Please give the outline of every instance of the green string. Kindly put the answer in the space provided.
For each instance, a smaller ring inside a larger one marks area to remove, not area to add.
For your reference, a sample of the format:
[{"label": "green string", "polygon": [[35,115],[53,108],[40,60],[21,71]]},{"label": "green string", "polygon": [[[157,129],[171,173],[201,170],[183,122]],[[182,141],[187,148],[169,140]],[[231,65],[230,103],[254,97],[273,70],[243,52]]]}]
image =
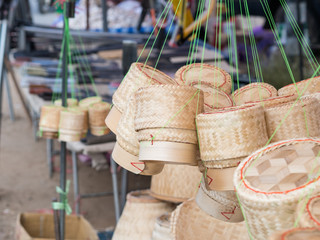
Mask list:
[{"label": "green string", "polygon": [[66,214],[69,215],[72,213],[72,209],[69,204],[68,201],[68,195],[70,187],[70,180],[67,180],[66,185],[66,190],[64,191],[59,187],[57,185],[56,190],[56,191],[59,195],[60,193],[61,198],[60,202],[53,202],[52,204],[52,208],[55,210],[65,210]]}]

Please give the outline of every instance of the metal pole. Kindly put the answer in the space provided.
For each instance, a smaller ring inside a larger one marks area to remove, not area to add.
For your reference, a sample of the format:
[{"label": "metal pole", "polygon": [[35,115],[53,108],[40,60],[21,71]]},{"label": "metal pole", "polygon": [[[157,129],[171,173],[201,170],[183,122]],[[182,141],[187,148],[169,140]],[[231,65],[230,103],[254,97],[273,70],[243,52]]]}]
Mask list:
[{"label": "metal pole", "polygon": [[106,1],[108,0],[103,0],[101,1],[102,5],[102,9],[103,23],[103,31],[106,32],[108,31],[108,25],[107,18],[108,14],[107,10],[108,12],[108,7]]},{"label": "metal pole", "polygon": [[[299,47],[299,60],[300,76],[300,80],[303,80],[304,78],[303,65],[304,67],[303,61],[302,48],[301,44],[298,43]],[[302,32],[302,33],[304,32],[303,25],[302,23],[301,25],[301,15],[300,6],[301,0],[296,0],[297,16],[298,25]]]},{"label": "metal pole", "polygon": [[8,75],[6,71],[3,72],[4,76],[4,83],[6,87],[7,94],[7,98],[9,106],[10,117],[11,121],[15,121],[15,117],[13,105],[11,93],[9,80]]},{"label": "metal pole", "polygon": [[73,173],[74,191],[74,200],[76,204],[75,205],[75,211],[78,216],[80,213],[80,200],[79,188],[78,175],[78,171],[77,158],[76,151],[72,151],[72,159]]},{"label": "metal pole", "polygon": [[[7,20],[3,19],[2,21],[1,19],[0,40],[0,137],[1,135],[1,128],[2,110],[2,99],[3,85],[3,81],[4,73],[3,75],[4,69],[4,61],[6,45],[7,35],[8,26],[7,24]],[[1,144],[1,140],[0,142]]]},{"label": "metal pole", "polygon": [[117,223],[120,217],[120,213],[119,198],[118,184],[117,179],[117,169],[116,164],[111,155],[110,159],[111,169],[112,178],[113,190],[114,199],[115,213],[116,221]]}]

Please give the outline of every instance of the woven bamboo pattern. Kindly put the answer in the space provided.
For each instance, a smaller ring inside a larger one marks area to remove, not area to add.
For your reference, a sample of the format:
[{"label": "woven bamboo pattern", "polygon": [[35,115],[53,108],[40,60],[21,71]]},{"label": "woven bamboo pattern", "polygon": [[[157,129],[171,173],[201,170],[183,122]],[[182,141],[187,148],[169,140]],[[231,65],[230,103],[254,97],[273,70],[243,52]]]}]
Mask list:
[{"label": "woven bamboo pattern", "polygon": [[199,190],[196,197],[196,201],[198,206],[205,212],[211,216],[222,221],[229,222],[239,222],[243,221],[243,216],[234,190],[226,191],[221,191],[209,190],[208,185],[208,181],[203,179],[201,182]]},{"label": "woven bamboo pattern", "polygon": [[82,133],[84,134],[81,136],[85,137],[87,133],[89,126],[88,112],[88,108],[84,107],[77,106],[75,107],[71,107],[67,109],[78,111],[82,111],[84,114],[84,118],[83,129]]},{"label": "woven bamboo pattern", "polygon": [[250,240],[244,223],[230,223],[218,220],[214,218],[207,214],[198,207],[194,199],[191,199],[178,206],[171,216],[171,229],[173,236],[173,240],[202,240],[206,239],[237,240]]},{"label": "woven bamboo pattern", "polygon": [[240,163],[245,157],[240,157],[238,158],[226,159],[220,160],[216,160],[202,161],[202,165],[207,168],[210,169],[221,169],[228,168],[237,167]]},{"label": "woven bamboo pattern", "polygon": [[196,128],[194,119],[195,119],[196,114],[203,112],[203,93],[202,91],[189,86],[161,85],[156,85],[139,89],[136,93],[136,108],[135,129],[136,131],[153,128],[173,128],[195,130]]},{"label": "woven bamboo pattern", "polygon": [[110,110],[110,104],[105,102],[100,102],[92,104],[91,104],[89,108],[89,122],[90,126],[95,126],[99,127],[101,126],[105,126],[105,122],[104,121]]},{"label": "woven bamboo pattern", "polygon": [[164,214],[157,218],[156,221],[154,229],[152,233],[152,237],[151,240],[172,240],[170,229],[170,215],[168,214]]},{"label": "woven bamboo pattern", "polygon": [[123,112],[130,97],[130,96],[140,88],[143,87],[156,84],[175,84],[174,80],[162,72],[147,65],[140,63],[133,63],[130,68],[128,72],[122,81],[119,87],[113,96],[113,103],[117,108],[121,112]]},{"label": "woven bamboo pattern", "polygon": [[[266,83],[251,83],[237,90],[233,93],[233,99],[236,105],[242,105],[249,102],[256,101],[261,101],[261,100],[277,96],[278,94],[277,90],[271,85]],[[290,94],[284,94],[287,95],[292,95]]]},{"label": "woven bamboo pattern", "polygon": [[278,232],[272,235],[269,239],[270,240],[319,240],[320,238],[320,229],[318,228],[295,228],[291,229]]},{"label": "woven bamboo pattern", "polygon": [[209,113],[199,114],[196,119],[197,123],[201,158],[204,162],[208,161],[229,159],[247,156],[253,152],[266,144],[268,139],[267,135],[266,126],[263,109],[261,106],[253,105],[248,105],[244,106],[240,106],[222,109]]},{"label": "woven bamboo pattern", "polygon": [[318,92],[320,91],[320,76],[316,76],[318,77],[311,78],[297,82],[295,85],[294,83],[289,85],[285,86],[278,90],[278,94],[281,95],[291,95],[293,94],[298,95],[298,93],[299,91],[299,94],[306,95]]},{"label": "woven bamboo pattern", "polygon": [[74,109],[65,109],[60,112],[59,131],[59,140],[68,142],[69,141],[80,141],[82,134],[83,130],[84,120],[85,117],[83,112],[79,110],[78,111]]},{"label": "woven bamboo pattern", "polygon": [[[270,138],[277,128],[277,131],[271,140],[273,142],[287,139],[305,137],[316,137],[320,136],[320,124],[319,120],[320,110],[320,104],[315,98],[309,97],[311,98],[304,98],[295,102],[283,104],[269,108],[265,108],[265,117],[267,125],[267,130],[269,138]],[[288,115],[288,111],[292,108],[291,112]],[[280,126],[281,122],[283,124]]]},{"label": "woven bamboo pattern", "polygon": [[[74,98],[68,98],[67,101],[67,107],[74,107],[78,105],[78,100]],[[58,99],[54,101],[54,105],[57,106],[62,106],[62,100],[60,99]]]},{"label": "woven bamboo pattern", "polygon": [[151,240],[152,233],[157,217],[165,213],[170,212],[174,209],[174,205],[166,202],[162,202],[157,200],[149,195],[149,191],[143,190],[145,191],[138,191],[132,192],[127,195],[127,201],[123,211],[120,219],[117,225],[112,240],[131,240],[135,239],[144,240]]},{"label": "woven bamboo pattern", "polygon": [[85,98],[80,101],[79,102],[79,106],[82,107],[88,108],[91,105],[95,103],[102,102],[102,98],[98,96],[94,96],[96,97],[91,97]]},{"label": "woven bamboo pattern", "polygon": [[41,113],[39,123],[39,127],[41,131],[48,131],[57,132],[59,129],[60,113],[63,108],[58,106],[54,106],[50,105],[51,106],[42,106],[41,109]]},{"label": "woven bamboo pattern", "polygon": [[151,195],[159,199],[174,202],[182,202],[190,198],[195,196],[197,192],[201,178],[201,174],[196,166],[172,165],[165,165],[161,173],[157,175],[152,176],[151,185]]},{"label": "woven bamboo pattern", "polygon": [[212,88],[218,88],[229,94],[231,93],[232,84],[231,77],[227,72],[222,69],[208,64],[198,63],[187,65],[182,67],[176,72],[175,77],[176,82],[192,86],[198,85],[198,84],[210,86]]},{"label": "woven bamboo pattern", "polygon": [[278,96],[269,98],[259,101],[248,102],[248,104],[256,104],[260,105],[265,108],[273,107],[276,106],[280,105],[284,103],[287,103],[295,101],[297,98],[297,96],[295,95],[287,95],[283,96]]},{"label": "woven bamboo pattern", "polygon": [[302,227],[320,227],[320,195],[316,195],[309,198],[309,197],[300,201],[297,208],[296,213],[296,219],[299,219],[299,225]]},{"label": "woven bamboo pattern", "polygon": [[271,144],[255,152],[242,162],[238,167],[234,175],[234,184],[242,206],[243,212],[247,220],[250,231],[254,239],[259,240],[267,239],[274,232],[293,227],[295,220],[295,212],[298,204],[301,199],[305,199],[311,193],[317,194],[319,190],[320,184],[318,173],[320,169],[320,158],[318,157],[320,149],[320,140],[303,138],[287,140]]}]

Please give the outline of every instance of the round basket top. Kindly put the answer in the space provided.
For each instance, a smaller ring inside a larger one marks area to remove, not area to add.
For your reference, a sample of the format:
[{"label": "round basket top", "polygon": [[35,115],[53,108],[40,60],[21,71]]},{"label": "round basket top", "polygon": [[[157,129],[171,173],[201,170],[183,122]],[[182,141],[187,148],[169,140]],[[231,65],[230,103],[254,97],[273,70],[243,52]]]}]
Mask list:
[{"label": "round basket top", "polygon": [[111,106],[112,105],[106,102],[96,102],[98,103],[94,103],[89,106],[90,109],[93,110],[101,111],[104,110],[110,110]]},{"label": "round basket top", "polygon": [[269,145],[257,151],[240,164],[237,171],[240,175],[240,180],[249,192],[254,192],[258,194],[287,194],[306,187],[320,178],[318,172],[320,169],[320,139],[293,139],[279,142]]},{"label": "round basket top", "polygon": [[296,229],[292,229],[283,233],[279,239],[280,240],[319,240],[320,238],[320,229],[316,228],[294,228]]},{"label": "round basket top", "polygon": [[82,107],[88,107],[92,104],[97,103],[102,101],[102,98],[98,96],[93,96],[95,97],[90,97],[83,99],[79,102],[79,106]]},{"label": "round basket top", "polygon": [[228,115],[233,115],[233,114],[247,111],[251,111],[255,109],[260,109],[261,107],[257,105],[251,104],[245,104],[247,105],[237,106],[228,107],[217,109],[216,109],[210,112],[206,112],[198,115],[198,117],[220,117],[225,117]]},{"label": "round basket top", "polygon": [[246,102],[248,103],[246,104],[259,104],[264,107],[266,108],[276,106],[280,104],[291,102],[297,99],[296,95],[285,95],[283,96],[278,96],[265,99],[257,101]]},{"label": "round basket top", "polygon": [[175,81],[170,77],[164,73],[152,67],[142,63],[133,63],[129,71],[138,71],[146,77],[151,81],[155,82],[159,84],[175,84]]},{"label": "round basket top", "polygon": [[306,209],[309,216],[311,220],[319,226],[320,226],[320,195],[317,195],[317,196],[310,198],[306,206]]},{"label": "round basket top", "polygon": [[[67,105],[68,107],[77,106],[78,104],[78,100],[74,98],[68,98],[67,101]],[[62,99],[58,99],[54,101],[54,105],[58,106],[62,106]]]}]

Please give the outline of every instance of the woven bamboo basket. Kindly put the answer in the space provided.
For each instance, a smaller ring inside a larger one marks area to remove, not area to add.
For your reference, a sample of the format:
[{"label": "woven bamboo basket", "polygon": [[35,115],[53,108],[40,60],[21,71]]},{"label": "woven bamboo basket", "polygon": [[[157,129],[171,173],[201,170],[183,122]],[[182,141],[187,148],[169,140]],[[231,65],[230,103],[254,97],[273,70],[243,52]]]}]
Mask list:
[{"label": "woven bamboo basket", "polygon": [[171,235],[170,228],[170,215],[168,214],[164,214],[162,215],[156,219],[155,227],[154,227],[151,240],[171,240],[173,239]]},{"label": "woven bamboo basket", "polygon": [[118,222],[112,238],[114,240],[131,240],[135,239],[144,240],[151,240],[152,233],[157,217],[168,212],[171,212],[175,207],[174,205],[169,203],[160,201],[156,199],[149,195],[149,191],[143,190],[145,191],[138,191],[132,192],[127,195],[127,201],[123,211],[120,219]]},{"label": "woven bamboo basket", "polygon": [[83,99],[79,101],[79,105],[80,107],[84,107],[88,108],[91,105],[95,103],[102,102],[102,98],[98,96],[93,96],[95,97],[88,97]]},{"label": "woven bamboo basket", "polygon": [[197,114],[203,112],[203,93],[202,91],[189,86],[159,85],[139,89],[135,95],[136,101],[135,129],[138,133],[138,139],[140,143],[139,161],[154,161],[168,163],[196,165],[197,144],[195,118]]},{"label": "woven bamboo basket", "polygon": [[270,240],[319,240],[320,238],[320,229],[318,228],[295,228],[291,229],[278,232],[272,235],[269,239]]},{"label": "woven bamboo basket", "polygon": [[209,113],[199,114],[196,119],[197,123],[201,159],[206,167],[212,168],[212,166],[206,166],[211,162],[219,163],[221,168],[238,166],[240,158],[247,156],[267,143],[268,138],[267,133],[263,107],[256,105],[247,105],[245,106],[239,106],[217,110]]},{"label": "woven bamboo basket", "polygon": [[71,109],[66,109],[61,111],[60,115],[59,130],[59,140],[62,141],[68,142],[75,141],[80,141],[82,136],[83,130],[84,120],[85,116],[83,111],[79,110]]},{"label": "woven bamboo basket", "polygon": [[139,88],[144,87],[151,85],[166,84],[175,84],[174,80],[162,72],[147,65],[140,63],[133,63],[125,77],[123,79],[119,87],[113,96],[112,100],[114,105],[110,112],[105,120],[105,124],[116,134],[116,129],[122,113],[125,109],[128,101],[132,94],[134,94]]},{"label": "woven bamboo basket", "polygon": [[110,131],[105,125],[104,121],[110,110],[110,104],[105,102],[100,102],[92,104],[89,107],[89,124],[91,133],[96,136],[101,136],[109,133]]},{"label": "woven bamboo basket", "polygon": [[205,239],[222,240],[250,240],[244,223],[231,223],[219,220],[214,218],[207,214],[198,207],[194,199],[191,199],[178,206],[171,216],[171,230],[174,240],[201,240]]},{"label": "woven bamboo basket", "polygon": [[117,127],[117,142],[113,150],[112,155],[114,160],[121,166],[127,170],[136,174],[150,175],[154,175],[159,173],[162,171],[164,164],[159,163],[145,162],[139,161],[139,142],[137,136],[137,134],[134,129],[135,107],[136,107],[134,95],[129,100],[127,108],[124,111]]},{"label": "woven bamboo basket", "polygon": [[278,94],[281,95],[293,95],[291,94],[298,95],[299,92],[299,94],[306,95],[318,92],[320,91],[320,76],[318,76],[316,77],[307,79],[296,83],[297,84],[292,84],[285,86],[278,90]]},{"label": "woven bamboo basket", "polygon": [[227,72],[222,69],[208,64],[198,63],[187,65],[182,67],[176,72],[175,77],[176,82],[187,85],[194,86],[199,84],[204,85],[210,86],[212,88],[217,88],[223,90],[226,94],[231,94],[232,83],[231,76]]},{"label": "woven bamboo basket", "polygon": [[320,195],[316,195],[309,198],[309,197],[300,201],[297,208],[296,213],[296,219],[299,219],[299,225],[302,227],[320,227]]},{"label": "woven bamboo basket", "polygon": [[[78,106],[78,100],[74,98],[68,98],[67,101],[67,107],[73,107]],[[60,99],[58,99],[54,101],[54,105],[57,106],[62,106],[62,100]]]},{"label": "woven bamboo basket", "polygon": [[318,100],[314,98],[310,97],[306,97],[295,102],[287,103],[272,107],[265,108],[265,120],[266,118],[268,136],[271,137],[273,134],[272,142],[274,142],[287,139],[305,137],[316,137],[320,136],[320,124],[319,120],[320,110],[320,104]]},{"label": "woven bamboo basket", "polygon": [[[233,93],[233,99],[236,105],[241,105],[254,101],[261,101],[261,100],[277,96],[278,94],[277,90],[271,85],[266,83],[251,83],[237,90]],[[291,94],[287,94],[285,95],[289,95]]]},{"label": "woven bamboo basket", "polygon": [[222,221],[229,222],[240,222],[244,220],[243,217],[240,206],[239,204],[234,190],[224,191],[209,190],[208,185],[210,182],[203,178],[201,182],[200,187],[195,199],[199,207],[205,212],[211,216]]},{"label": "woven bamboo basket", "polygon": [[257,151],[244,160],[238,167],[234,175],[234,184],[246,219],[251,233],[254,240],[265,240],[272,234],[277,231],[290,228],[295,225],[295,211],[300,200],[306,198],[312,191],[316,194],[319,190],[320,184],[318,173],[320,169],[320,158],[318,157],[320,148],[320,139],[303,139],[294,139],[273,143]]},{"label": "woven bamboo basket", "polygon": [[42,137],[52,139],[58,138],[59,125],[60,117],[60,113],[63,108],[59,106],[51,105],[41,106],[41,113],[39,123],[39,128],[41,132],[42,136]]},{"label": "woven bamboo basket", "polygon": [[161,173],[152,177],[151,184],[151,195],[158,199],[177,203],[185,201],[190,198],[195,196],[197,192],[201,178],[201,174],[196,166],[176,165],[165,165]]},{"label": "woven bamboo basket", "polygon": [[247,104],[255,104],[260,105],[265,108],[267,108],[277,106],[286,103],[292,102],[296,100],[297,98],[297,96],[295,95],[286,95],[284,96],[278,96],[269,98],[259,101],[248,102]]},{"label": "woven bamboo basket", "polygon": [[84,120],[82,134],[82,138],[85,138],[87,134],[89,126],[88,112],[88,108],[84,107],[77,106],[75,107],[71,107],[69,108],[70,110],[81,111],[84,113]]}]

